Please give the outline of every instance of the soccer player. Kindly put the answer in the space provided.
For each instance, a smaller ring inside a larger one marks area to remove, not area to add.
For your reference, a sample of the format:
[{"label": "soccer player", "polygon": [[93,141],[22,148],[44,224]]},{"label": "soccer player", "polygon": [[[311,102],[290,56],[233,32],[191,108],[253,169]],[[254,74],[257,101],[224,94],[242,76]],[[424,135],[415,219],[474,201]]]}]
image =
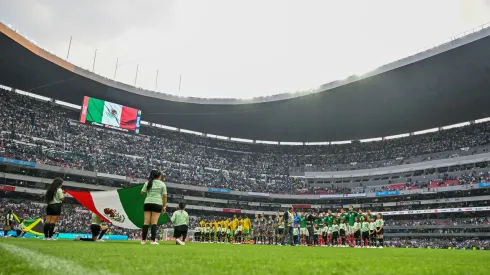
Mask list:
[{"label": "soccer player", "polygon": [[144,224],[142,230],[142,237],[141,244],[146,244],[147,235],[151,223],[151,245],[160,245],[156,241],[157,225],[160,214],[166,212],[167,198],[167,191],[165,183],[162,180],[162,174],[160,170],[153,169],[150,173],[148,180],[144,185],[141,191],[142,195],[146,193],[146,198],[145,198],[143,207],[144,213]]},{"label": "soccer player", "polygon": [[274,221],[272,215],[270,215],[268,220],[267,223],[267,230],[268,244],[271,245],[273,244],[274,238]]},{"label": "soccer player", "polygon": [[82,238],[78,237],[74,240],[85,241],[91,241],[93,242],[98,241],[102,241],[102,237],[104,236],[108,229],[108,226],[102,224],[105,222],[103,218],[94,213],[92,213],[92,215],[91,220],[92,220],[90,228],[92,234],[92,238]]},{"label": "soccer player", "polygon": [[[180,202],[178,206],[179,208],[178,210],[174,212],[171,218],[171,221],[174,225],[174,237],[176,241],[176,244],[181,245],[185,245],[185,240],[187,236],[189,221],[189,216],[185,209],[186,204],[184,202]],[[182,237],[182,240],[179,239]]]},{"label": "soccer player", "polygon": [[383,248],[384,244],[383,234],[384,232],[384,222],[383,217],[381,213],[379,213],[377,214],[376,227],[376,232],[378,239],[379,244],[379,248]]},{"label": "soccer player", "polygon": [[341,219],[345,220],[343,221],[347,220],[347,215],[344,208],[341,208],[339,216],[339,219],[343,220]]},{"label": "soccer player", "polygon": [[236,215],[234,215],[234,217],[232,221],[231,230],[232,230],[231,232],[233,237],[237,236],[236,235],[236,230],[238,226],[239,221]]},{"label": "soccer player", "polygon": [[267,221],[264,215],[264,213],[262,213],[260,217],[260,224],[259,222],[260,230],[260,239],[259,243],[264,244],[265,244],[266,236]]},{"label": "soccer player", "polygon": [[366,214],[369,219],[375,219],[376,217],[372,214],[370,209],[368,209]]},{"label": "soccer player", "polygon": [[283,217],[280,216],[278,212],[277,215],[276,220],[278,220],[277,229],[276,244],[281,244],[283,240],[284,230],[284,224]]},{"label": "soccer player", "polygon": [[49,187],[45,195],[45,200],[48,204],[46,210],[46,217],[44,227],[44,240],[54,240],[52,239],[54,232],[55,226],[61,214],[62,208],[62,203],[65,199],[64,195],[65,191],[61,189],[63,181],[61,178],[56,178]]},{"label": "soccer player", "polygon": [[362,209],[359,209],[358,211],[358,215],[360,219],[361,224],[363,221],[364,223],[365,215],[366,214],[364,214]]},{"label": "soccer player", "polygon": [[327,221],[328,226],[327,237],[328,244],[331,245],[333,244],[332,240],[332,236],[333,228],[332,228],[334,220],[336,219],[335,215],[331,212],[333,211],[329,209],[328,211],[328,215],[326,219]]},{"label": "soccer player", "polygon": [[352,205],[349,206],[349,211],[347,212],[348,222],[348,238],[351,246],[355,246],[355,242],[354,231],[352,228],[353,227],[357,217],[359,216],[359,213],[355,211]]},{"label": "soccer player", "polygon": [[255,214],[255,217],[252,223],[253,234],[254,238],[254,244],[258,244],[259,240],[260,232],[259,227],[260,229],[260,222],[259,215],[257,214]]},{"label": "soccer player", "polygon": [[333,222],[331,229],[332,227],[332,245],[337,246],[338,246],[339,230],[340,229],[338,224],[337,223],[337,219],[334,219]]},{"label": "soccer player", "polygon": [[238,226],[235,232],[235,244],[241,244],[242,240],[243,228],[243,221],[239,221]]},{"label": "soccer player", "polygon": [[219,228],[219,224],[217,220],[218,219],[214,219],[212,223],[212,238],[214,243],[218,242]]},{"label": "soccer player", "polygon": [[306,218],[304,213],[303,211],[300,215],[300,220],[299,222],[300,226],[300,230],[299,232],[301,240],[301,245],[306,245],[307,243],[307,238],[309,237],[309,233],[307,227],[307,223]]},{"label": "soccer player", "polygon": [[248,216],[245,216],[244,220],[243,228],[244,226],[243,231],[244,238],[246,243],[250,243],[250,233],[251,221]]},{"label": "soccer player", "polygon": [[366,220],[368,219],[363,219],[363,221],[361,223],[361,230],[360,228],[361,234],[361,246],[363,247],[367,247],[369,244],[369,222]]},{"label": "soccer player", "polygon": [[371,248],[375,248],[376,246],[376,235],[375,230],[376,226],[375,225],[374,218],[371,218],[367,217],[367,218],[369,221],[369,232],[370,246]]},{"label": "soccer player", "polygon": [[221,228],[221,234],[222,238],[221,242],[224,243],[225,243],[225,242],[227,238],[227,228],[224,224],[224,222]]}]

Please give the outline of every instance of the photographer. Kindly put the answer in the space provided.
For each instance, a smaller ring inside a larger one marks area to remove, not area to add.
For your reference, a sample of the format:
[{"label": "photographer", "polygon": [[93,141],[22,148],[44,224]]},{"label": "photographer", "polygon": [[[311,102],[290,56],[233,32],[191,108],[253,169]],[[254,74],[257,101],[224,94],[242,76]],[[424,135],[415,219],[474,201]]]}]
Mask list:
[{"label": "photographer", "polygon": [[313,244],[314,234],[314,222],[316,218],[313,213],[313,210],[310,209],[306,215],[305,217],[307,226],[308,234],[309,235],[308,240],[308,245],[312,245]]}]

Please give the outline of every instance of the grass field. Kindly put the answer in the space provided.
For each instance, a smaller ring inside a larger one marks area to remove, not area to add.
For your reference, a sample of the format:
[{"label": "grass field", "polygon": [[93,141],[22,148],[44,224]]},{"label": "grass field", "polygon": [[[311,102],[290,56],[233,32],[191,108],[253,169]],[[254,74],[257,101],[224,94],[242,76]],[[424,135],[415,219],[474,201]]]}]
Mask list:
[{"label": "grass field", "polygon": [[490,274],[490,251],[431,250],[425,249],[399,249],[393,248],[375,249],[334,248],[320,247],[294,247],[212,244],[204,244],[192,243],[185,246],[178,246],[173,243],[163,243],[159,246],[141,245],[137,242],[128,241],[99,243],[77,242],[65,240],[49,241],[30,239],[0,238],[0,274],[48,274],[52,275],[63,274],[181,274],[297,274],[305,275],[314,274],[450,274],[464,275]]}]

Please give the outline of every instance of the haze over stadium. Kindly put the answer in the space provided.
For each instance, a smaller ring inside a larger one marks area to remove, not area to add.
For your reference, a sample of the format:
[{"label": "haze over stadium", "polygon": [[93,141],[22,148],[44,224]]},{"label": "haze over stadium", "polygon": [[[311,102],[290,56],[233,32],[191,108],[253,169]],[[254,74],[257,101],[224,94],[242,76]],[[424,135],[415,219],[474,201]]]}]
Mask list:
[{"label": "haze over stadium", "polygon": [[135,274],[153,272],[172,274],[321,274],[488,274],[490,243],[490,79],[488,73],[490,54],[490,1],[470,1],[146,1],[137,5],[128,1],[31,1],[19,0],[0,10],[0,225],[0,274]]}]

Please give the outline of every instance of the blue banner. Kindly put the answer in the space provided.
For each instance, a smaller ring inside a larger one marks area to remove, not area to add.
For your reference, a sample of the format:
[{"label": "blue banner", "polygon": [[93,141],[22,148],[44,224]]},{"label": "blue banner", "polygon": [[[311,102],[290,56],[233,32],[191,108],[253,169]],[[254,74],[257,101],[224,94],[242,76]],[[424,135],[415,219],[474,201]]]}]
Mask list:
[{"label": "blue banner", "polygon": [[[76,237],[87,238],[92,238],[92,235],[88,233],[60,233],[59,236],[54,236],[55,238],[64,239],[75,239]],[[102,238],[105,240],[128,240],[128,236],[126,235],[113,235],[107,234]],[[25,236],[27,238],[35,238],[36,236],[36,235],[30,233],[26,233]],[[8,234],[10,236],[17,236],[17,235],[16,231],[9,231]],[[0,233],[0,237],[3,237],[5,231],[1,230]],[[44,236],[38,236],[36,237],[39,238],[44,238]]]},{"label": "blue banner", "polygon": [[211,192],[226,193],[230,193],[230,190],[229,189],[219,188],[208,187],[208,191]]},{"label": "blue banner", "polygon": [[29,166],[33,167],[37,164],[34,162],[26,161],[14,159],[8,158],[0,157],[0,162],[3,163],[15,164],[16,165]]},{"label": "blue banner", "polygon": [[389,191],[377,192],[375,193],[377,197],[378,196],[382,196],[395,195],[399,195],[400,193],[400,191],[399,190],[395,190],[393,191]]},{"label": "blue banner", "polygon": [[477,185],[480,187],[490,187],[490,182],[481,182]]}]

